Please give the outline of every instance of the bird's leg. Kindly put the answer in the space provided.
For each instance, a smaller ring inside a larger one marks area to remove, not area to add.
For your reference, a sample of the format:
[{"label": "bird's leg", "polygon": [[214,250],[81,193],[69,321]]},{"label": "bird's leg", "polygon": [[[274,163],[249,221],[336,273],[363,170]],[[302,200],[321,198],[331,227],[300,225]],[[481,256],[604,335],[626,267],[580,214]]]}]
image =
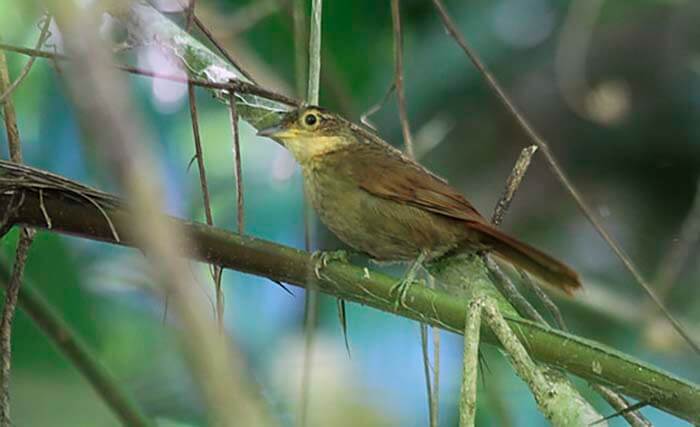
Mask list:
[{"label": "bird's leg", "polygon": [[402,279],[397,282],[390,290],[390,294],[396,293],[397,297],[395,301],[395,309],[398,309],[399,305],[406,307],[406,300],[405,302],[407,291],[414,282],[417,274],[423,263],[427,257],[427,252],[421,251],[417,258],[412,263]]},{"label": "bird's leg", "polygon": [[330,262],[340,262],[349,263],[349,255],[347,251],[343,250],[336,250],[334,251],[314,251],[311,256],[314,262],[313,270],[315,275],[317,279],[321,279],[321,270],[326,267],[327,267]]}]

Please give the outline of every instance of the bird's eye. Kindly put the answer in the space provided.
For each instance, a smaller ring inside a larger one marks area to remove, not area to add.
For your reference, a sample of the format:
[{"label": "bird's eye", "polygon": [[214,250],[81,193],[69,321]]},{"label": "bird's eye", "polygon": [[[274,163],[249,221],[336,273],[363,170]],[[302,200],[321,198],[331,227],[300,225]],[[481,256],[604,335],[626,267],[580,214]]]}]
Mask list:
[{"label": "bird's eye", "polygon": [[304,118],[304,122],[307,126],[312,127],[318,123],[318,117],[313,113],[308,113]]}]

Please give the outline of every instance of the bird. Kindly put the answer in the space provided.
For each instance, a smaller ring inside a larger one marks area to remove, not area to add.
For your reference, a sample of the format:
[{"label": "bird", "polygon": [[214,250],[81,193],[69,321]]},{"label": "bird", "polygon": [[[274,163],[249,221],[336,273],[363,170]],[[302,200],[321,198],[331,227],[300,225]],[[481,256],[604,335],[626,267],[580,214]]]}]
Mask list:
[{"label": "bird", "polygon": [[509,235],[490,224],[464,196],[444,180],[401,152],[372,131],[354,123],[333,112],[317,106],[301,106],[283,114],[277,125],[258,130],[258,135],[268,137],[284,146],[300,165],[308,197],[321,221],[344,243],[378,261],[401,261],[413,263],[407,275],[411,277],[420,263],[432,261],[448,254],[463,251],[486,251],[527,272],[545,284],[571,295],[582,286],[579,277],[572,268],[542,251]]}]

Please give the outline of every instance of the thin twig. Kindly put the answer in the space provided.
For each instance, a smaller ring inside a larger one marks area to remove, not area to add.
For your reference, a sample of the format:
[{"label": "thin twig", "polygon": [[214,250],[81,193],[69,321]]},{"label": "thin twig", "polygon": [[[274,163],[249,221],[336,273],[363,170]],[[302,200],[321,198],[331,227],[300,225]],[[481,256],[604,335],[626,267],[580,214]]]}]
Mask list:
[{"label": "thin twig", "polygon": [[506,298],[516,309],[523,317],[545,325],[547,323],[537,310],[522,296],[509,278],[505,274],[496,263],[491,256],[483,253],[482,258],[490,273],[492,274],[494,283],[500,285],[500,289]]},{"label": "thin twig", "polygon": [[211,208],[210,197],[208,186],[208,181],[206,173],[200,134],[198,116],[196,104],[196,97],[194,85],[188,82],[189,105],[195,150],[195,157],[199,171],[200,187],[202,194],[206,223],[209,225],[213,225],[213,217]]},{"label": "thin twig", "polygon": [[573,185],[554,156],[548,144],[535,130],[518,110],[474,51],[469,47],[461,33],[457,28],[445,8],[442,0],[433,0],[441,18],[449,34],[457,43],[484,77],[491,88],[508,111],[523,129],[528,136],[542,151],[551,170],[576,202],[579,208],[587,219],[606,242],[636,281],[641,286],[648,296],[666,317],[675,329],[693,349],[696,353],[700,354],[700,345],[695,342],[685,329],[665,307],[660,299],[638,270],[629,257],[620,246],[604,228],[592,209],[584,200],[581,194]]},{"label": "thin twig", "polygon": [[629,403],[622,395],[605,386],[598,384],[590,383],[593,389],[597,392],[617,411],[614,415],[603,418],[601,421],[607,420],[615,416],[623,416],[628,423],[633,427],[652,427],[652,424],[638,411],[647,404],[638,405],[640,404],[630,405]]},{"label": "thin twig", "polygon": [[52,228],[52,222],[50,216],[49,216],[44,203],[43,198],[43,189],[39,189],[39,201],[40,209],[45,219],[46,223],[46,228],[49,230],[53,229]]},{"label": "thin twig", "polygon": [[[230,117],[233,141],[232,146],[234,161],[234,172],[236,192],[236,216],[237,230],[239,234],[243,234],[244,228],[244,192],[239,133],[239,119],[237,111],[235,95],[235,91],[229,91],[229,101]],[[223,293],[221,289],[221,282],[223,271],[219,268],[218,274],[215,275],[216,293],[216,301],[217,313],[219,313],[219,325],[223,329],[223,314],[224,306]]]},{"label": "thin twig", "polygon": [[11,277],[6,290],[5,301],[0,322],[0,352],[2,359],[0,373],[1,388],[0,407],[0,426],[4,427],[8,427],[12,426],[10,414],[10,392],[9,387],[11,367],[11,341],[12,325],[17,304],[18,297],[30,246],[33,243],[34,233],[33,229],[27,228],[21,228],[19,240],[17,245],[14,264]]},{"label": "thin twig", "polygon": [[239,134],[239,119],[237,111],[235,96],[235,92],[231,91],[229,95],[230,118],[231,124],[233,141],[232,148],[234,159],[234,174],[236,182],[236,199],[237,215],[236,220],[238,233],[243,235],[244,225],[244,204],[243,181],[241,162],[241,156]]},{"label": "thin twig", "polygon": [[[0,95],[0,105],[15,91],[28,75],[33,65],[36,58],[34,57],[30,57],[26,64],[20,72],[17,78],[12,83],[5,87],[3,91]],[[49,36],[49,30],[52,19],[48,14],[44,16],[44,22],[41,28],[39,37],[36,44],[35,49],[39,50]]]},{"label": "thin twig", "polygon": [[[20,136],[16,117],[16,113],[13,102],[10,97],[0,105],[2,108],[2,117],[4,121],[7,139],[9,156],[11,161],[18,163],[22,163],[22,156]],[[4,52],[0,52],[0,91],[10,86],[10,77]]]},{"label": "thin twig", "polygon": [[421,349],[423,366],[423,370],[425,381],[426,392],[428,400],[429,424],[432,427],[436,427],[433,423],[435,416],[434,412],[435,408],[434,401],[434,389],[432,383],[431,376],[430,357],[428,339],[428,325],[424,323],[419,324],[421,343]]},{"label": "thin twig", "polygon": [[369,117],[370,117],[376,113],[385,106],[391,94],[395,91],[396,87],[395,81],[389,87],[380,101],[371,106],[360,116],[360,120],[362,124],[376,130],[375,126],[369,121]]},{"label": "thin twig", "polygon": [[[440,383],[440,348],[441,344],[440,339],[440,328],[431,325],[430,330],[433,340],[433,366],[432,389],[430,402],[431,406],[430,412],[431,416],[430,423],[431,426],[439,426],[439,419]],[[428,274],[427,284],[429,288],[434,289],[436,288],[435,278],[432,275]]]},{"label": "thin twig", "polygon": [[[523,149],[507,180],[505,191],[497,204],[492,217],[492,223],[497,226],[501,223],[528,168],[532,157],[537,149],[536,144]],[[547,324],[543,317],[527,302],[489,256],[485,256],[485,263],[498,279],[495,283],[501,283],[504,287],[504,295],[522,312],[529,313],[528,317],[546,326]],[[530,277],[523,269],[516,268],[521,278],[521,282],[530,288],[547,309],[554,319],[557,326],[564,331],[569,331],[560,310],[544,291]],[[615,409],[622,410],[621,402],[626,402],[621,395],[605,387],[591,383],[592,387]],[[645,418],[637,411],[621,413],[631,424],[637,426],[639,422],[646,422]]]},{"label": "thin twig", "polygon": [[[506,181],[506,186],[503,194],[497,203],[492,216],[491,223],[495,226],[499,226],[508,210],[514,196],[522,181],[531,161],[532,156],[538,148],[535,146],[531,146],[523,149]],[[529,319],[546,325],[547,323],[537,310],[522,296],[514,285],[495,262],[492,257],[485,253],[483,253],[482,258],[489,271],[494,277],[494,283],[500,285],[500,289],[508,301],[525,317]]]},{"label": "thin twig", "polygon": [[399,113],[404,142],[405,149],[410,158],[414,158],[414,150],[410,126],[406,109],[406,105],[403,81],[403,62],[402,58],[403,46],[403,40],[401,26],[400,9],[399,0],[391,0],[391,9],[393,29],[394,69],[394,81],[396,88]]},{"label": "thin twig", "polygon": [[553,318],[558,328],[564,331],[568,331],[568,328],[559,308],[540,286],[532,280],[532,279],[525,271],[518,269],[521,278],[521,282],[533,291],[537,297],[543,304]]},{"label": "thin twig", "polygon": [[[199,174],[200,187],[202,195],[206,223],[211,226],[213,225],[213,218],[205,166],[203,155],[196,102],[196,96],[194,84],[188,82],[188,98],[195,149],[195,158],[197,162]],[[223,298],[221,286],[221,282],[222,272],[220,267],[211,264],[210,268],[212,279],[214,282],[216,297],[216,311],[217,323],[220,330],[223,330]]]},{"label": "thin twig", "polygon": [[187,0],[188,4],[185,11],[186,17],[186,29],[189,33],[194,19],[195,13],[196,0]]},{"label": "thin twig", "polygon": [[530,164],[532,157],[537,150],[537,145],[532,145],[522,150],[506,182],[506,187],[502,196],[499,200],[492,216],[491,223],[497,226],[501,224],[506,213],[509,208],[515,193],[519,187]]},{"label": "thin twig", "polygon": [[[200,134],[196,100],[195,88],[192,82],[188,82],[188,102],[190,111],[193,134],[193,138],[195,146],[195,156],[197,161],[202,195],[206,221],[208,225],[213,226],[213,217],[212,213],[204,160]],[[214,284],[216,299],[216,304],[215,308],[217,323],[220,332],[224,330],[224,303],[222,285],[223,269],[211,263],[210,268],[210,273]],[[190,0],[186,15],[187,19],[186,30],[189,32],[194,21],[195,5],[196,0]],[[166,303],[164,311],[164,320],[167,315],[168,301],[168,295],[166,294]]]},{"label": "thin twig", "polygon": [[[509,208],[513,198],[523,179],[531,162],[532,157],[537,150],[537,145],[532,145],[522,150],[507,180],[503,194],[497,203],[492,216],[491,223],[497,227],[501,224]],[[533,290],[535,294],[545,306],[555,319],[556,323],[562,330],[566,330],[566,326],[562,315],[558,308],[550,298],[546,294],[522,269],[516,268],[520,275],[523,283]],[[505,289],[512,295],[513,293],[517,294],[519,298],[522,298],[515,287],[509,284],[510,280],[502,274],[495,273],[503,278],[500,282],[505,285]],[[531,308],[523,307],[532,314],[531,309],[536,312],[536,316],[528,316],[533,320],[540,320],[542,324],[547,324],[542,317],[528,302],[527,305]]]},{"label": "thin twig", "polygon": [[[11,277],[7,287],[0,322],[0,427],[8,427],[12,426],[10,411],[10,392],[9,387],[11,368],[12,342],[12,325],[29,249],[33,241],[35,231],[30,228],[20,227],[19,237],[16,249],[15,260]],[[2,109],[7,136],[8,148],[11,162],[22,163],[22,151],[21,142],[14,105],[10,96],[14,87],[10,80],[9,71],[4,52],[0,52],[0,90],[3,94]],[[44,41],[51,19],[47,16],[39,38],[39,47]],[[31,67],[31,59],[23,71],[25,76]],[[20,76],[15,82],[17,87],[24,77]]]},{"label": "thin twig", "polygon": [[227,61],[231,64],[245,77],[254,84],[258,84],[257,83],[250,73],[245,70],[228,52],[218,41],[208,29],[196,15],[193,14],[194,22],[197,27],[207,38],[215,47]]},{"label": "thin twig", "polygon": [[318,313],[319,297],[318,292],[312,285],[305,291],[304,318],[304,356],[302,370],[302,374],[300,404],[297,426],[304,427],[308,425],[308,415],[310,400],[310,393],[313,363],[313,354],[315,346],[315,335]]},{"label": "thin twig", "polygon": [[[240,80],[235,80],[227,82],[214,82],[205,80],[174,75],[163,74],[158,72],[142,69],[135,67],[119,65],[113,65],[113,67],[122,71],[132,74],[139,75],[182,83],[186,84],[190,82],[196,86],[212,89],[223,90],[228,91],[233,90],[238,93],[243,93],[256,95],[291,106],[295,107],[299,105],[299,101],[276,92],[268,90],[256,84],[247,82]],[[26,55],[58,60],[72,60],[69,56],[60,54],[27,48],[19,47],[0,43],[0,50],[10,51]]]},{"label": "thin twig", "polygon": [[187,16],[187,31],[190,31],[191,25],[193,22],[199,31],[200,30],[224,58],[232,65],[245,77],[252,83],[257,84],[250,74],[241,66],[237,62],[214,36],[198,17],[194,11],[196,0],[185,0],[186,4],[181,3],[181,0],[178,0],[181,6],[185,7]]}]

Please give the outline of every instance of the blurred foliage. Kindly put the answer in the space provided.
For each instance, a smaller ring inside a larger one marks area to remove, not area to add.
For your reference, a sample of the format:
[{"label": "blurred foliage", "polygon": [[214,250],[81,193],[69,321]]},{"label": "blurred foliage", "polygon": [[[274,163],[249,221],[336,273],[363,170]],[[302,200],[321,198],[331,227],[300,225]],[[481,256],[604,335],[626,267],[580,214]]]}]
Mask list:
[{"label": "blurred foliage", "polygon": [[[673,246],[693,200],[700,169],[700,5],[694,0],[649,0],[634,2],[605,2],[591,30],[590,48],[579,52],[560,46],[570,2],[549,0],[446,1],[463,32],[517,103],[550,143],[570,175],[648,277],[653,277],[661,257]],[[147,264],[136,251],[41,232],[31,251],[26,278],[50,299],[154,418],[199,426],[206,419],[171,330],[177,323],[164,316],[164,301],[149,292]],[[528,141],[444,31],[430,1],[402,1],[407,105],[422,162],[462,190],[483,213],[491,212],[517,154]],[[426,425],[427,418],[417,325],[352,304],[348,309],[352,359],[344,353],[333,301],[324,297],[316,358],[311,408],[315,425]],[[293,422],[299,392],[303,293],[295,288],[293,298],[268,281],[235,272],[224,273],[227,327],[262,387],[270,408],[286,426]],[[339,110],[354,119],[383,97],[393,78],[391,21],[388,2],[358,0],[324,2],[322,104]],[[586,280],[609,289],[626,301],[643,301],[640,292],[537,155],[506,219],[505,228],[532,243],[557,254],[580,270]],[[89,387],[21,312],[14,327],[13,411],[16,425],[118,425]],[[96,158],[92,141],[82,141],[69,100],[51,63],[40,59],[15,95],[26,162],[111,191],[111,181]],[[284,150],[268,140],[257,139],[249,126],[242,127],[246,233],[302,248],[303,244],[300,174]],[[180,86],[132,76],[133,99],[159,145],[151,147],[160,162],[154,166],[166,184],[169,212],[203,221],[197,173],[186,166],[194,152],[185,90]],[[198,0],[197,12],[242,63],[265,84],[291,92],[294,66],[290,2],[244,31],[226,25],[254,2],[238,0]],[[651,322],[628,323],[566,301],[562,307],[575,333],[599,340],[667,368],[694,381],[700,381],[696,358],[667,329],[658,340],[649,340]],[[204,92],[198,91],[201,126],[216,225],[235,229],[235,204],[228,111]],[[518,380],[496,350],[486,350],[488,363],[479,406],[479,425],[544,425],[525,386]],[[39,9],[34,2],[0,0],[0,36],[5,43],[33,46]],[[443,334],[441,425],[456,425],[461,344],[457,336]],[[697,247],[669,297],[671,309],[697,326],[700,317]],[[398,116],[394,98],[372,119],[382,135],[400,147]],[[582,86],[568,94],[561,83],[572,77],[555,65],[562,52],[581,61]],[[315,229],[314,247],[334,250],[342,245],[320,226]],[[159,62],[138,49],[121,57],[146,68]],[[205,293],[213,294],[206,268],[192,264],[192,273]],[[652,409],[643,411],[658,425],[673,425],[679,421]],[[0,241],[5,258],[13,256],[15,231]],[[16,76],[27,58],[9,53],[12,76]],[[65,63],[61,72],[80,73]],[[0,153],[7,156],[3,131]],[[594,398],[605,414],[612,412]]]}]

